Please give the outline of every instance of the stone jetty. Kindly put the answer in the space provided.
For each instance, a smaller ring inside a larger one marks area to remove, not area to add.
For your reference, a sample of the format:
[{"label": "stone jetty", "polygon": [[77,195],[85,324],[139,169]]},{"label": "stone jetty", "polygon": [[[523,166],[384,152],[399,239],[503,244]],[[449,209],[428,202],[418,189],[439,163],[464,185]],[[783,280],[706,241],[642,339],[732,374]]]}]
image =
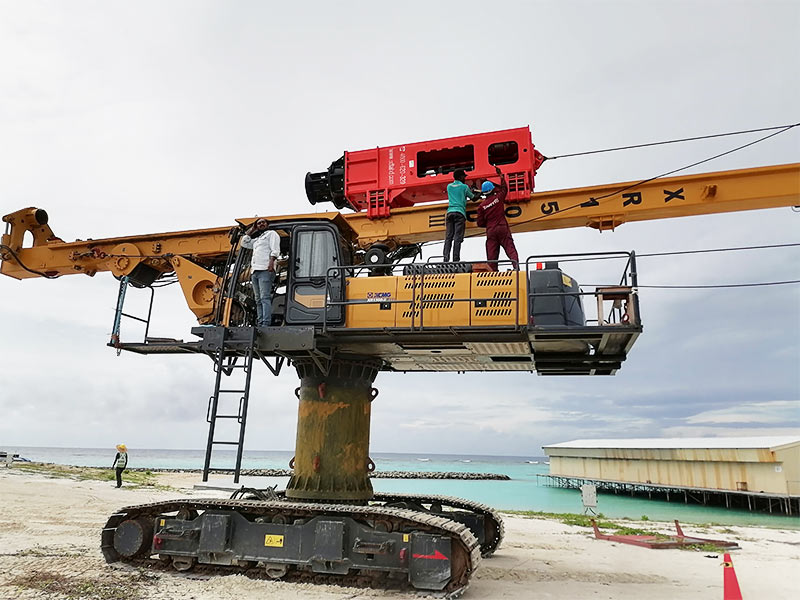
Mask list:
[{"label": "stone jetty", "polygon": [[[442,479],[465,480],[510,480],[509,475],[493,473],[408,471],[375,471],[369,475],[373,478],[398,479]],[[241,469],[241,476],[276,477],[288,477],[292,475],[292,470],[286,469]],[[128,470],[137,471],[188,473],[203,472],[199,469],[155,469],[133,468]],[[211,469],[210,474],[230,474],[228,472]]]}]

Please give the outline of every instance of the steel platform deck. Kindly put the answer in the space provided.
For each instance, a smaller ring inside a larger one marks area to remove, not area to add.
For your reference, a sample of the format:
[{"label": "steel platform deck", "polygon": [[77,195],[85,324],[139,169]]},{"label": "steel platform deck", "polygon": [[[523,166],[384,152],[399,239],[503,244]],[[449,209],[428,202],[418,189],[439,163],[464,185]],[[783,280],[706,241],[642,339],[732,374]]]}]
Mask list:
[{"label": "steel platform deck", "polygon": [[[255,347],[265,357],[299,358],[310,355],[331,356],[334,352],[338,355],[374,356],[383,360],[387,371],[426,371],[449,372],[484,371],[522,371],[537,372],[542,375],[613,375],[621,366],[642,330],[640,325],[618,324],[598,326],[539,327],[478,327],[353,329],[329,327],[324,333],[315,327],[259,327]],[[117,349],[142,354],[212,354],[218,350],[223,326],[194,327],[191,332],[198,337],[197,342],[163,338],[148,338],[145,342],[109,344]],[[235,354],[235,340],[249,340],[250,327],[227,328],[226,342]]]}]

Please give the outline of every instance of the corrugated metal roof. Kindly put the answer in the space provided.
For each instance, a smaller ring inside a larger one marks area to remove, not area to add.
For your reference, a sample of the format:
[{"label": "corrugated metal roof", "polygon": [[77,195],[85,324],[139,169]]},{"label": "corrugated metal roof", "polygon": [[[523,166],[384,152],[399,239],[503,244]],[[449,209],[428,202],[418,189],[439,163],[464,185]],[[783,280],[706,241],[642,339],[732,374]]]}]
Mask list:
[{"label": "corrugated metal roof", "polygon": [[542,448],[586,448],[609,449],[613,448],[642,449],[676,449],[680,448],[695,449],[772,448],[789,444],[800,443],[800,436],[761,436],[757,437],[729,437],[707,438],[646,438],[624,439],[597,439],[577,440],[544,446]]}]

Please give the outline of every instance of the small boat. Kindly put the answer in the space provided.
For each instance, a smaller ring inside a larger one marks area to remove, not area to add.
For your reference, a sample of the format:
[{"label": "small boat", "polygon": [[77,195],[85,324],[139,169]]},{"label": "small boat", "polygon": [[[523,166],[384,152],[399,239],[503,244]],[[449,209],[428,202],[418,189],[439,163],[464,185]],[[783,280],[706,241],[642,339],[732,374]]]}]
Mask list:
[{"label": "small boat", "polygon": [[460,460],[460,462],[465,463],[469,463],[473,462],[469,459],[463,459],[465,460]]},{"label": "small boat", "polygon": [[429,462],[430,460],[430,458],[417,458],[416,460],[423,462]]},{"label": "small boat", "polygon": [[[31,462],[29,459],[22,457],[18,454],[15,453],[11,455],[12,461],[23,462]],[[0,461],[6,462],[8,458],[8,453],[5,451],[0,451]]]},{"label": "small boat", "polygon": [[531,464],[539,464],[539,461],[533,461],[529,460],[527,461],[526,462],[526,463]]}]

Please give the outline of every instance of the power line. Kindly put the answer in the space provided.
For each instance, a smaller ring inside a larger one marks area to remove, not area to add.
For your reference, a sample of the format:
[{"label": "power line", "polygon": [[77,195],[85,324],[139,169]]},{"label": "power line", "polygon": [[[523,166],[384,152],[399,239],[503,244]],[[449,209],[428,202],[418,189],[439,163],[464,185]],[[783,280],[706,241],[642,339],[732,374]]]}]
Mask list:
[{"label": "power line", "polygon": [[776,244],[755,246],[720,248],[682,251],[676,251],[652,253],[637,253],[636,255],[637,259],[641,257],[648,257],[667,256],[689,254],[696,254],[722,252],[752,250],[769,249],[791,247],[795,247],[800,246],[800,243],[786,243],[782,244]]},{"label": "power line", "polygon": [[[731,247],[703,249],[646,253],[636,253],[636,258],[656,257],[699,254],[771,249],[788,248],[800,246],[800,242],[796,243],[784,243],[764,245],[756,245],[740,247]],[[603,260],[614,260],[627,259],[627,254],[623,256],[590,256],[578,258],[566,258],[557,260],[559,263],[584,262]],[[653,288],[674,289],[689,289],[709,287],[709,288],[720,287],[750,287],[761,284],[731,284],[733,285],[711,286],[645,286],[643,285],[637,286],[642,288],[649,287]],[[794,281],[788,281],[786,282],[779,282],[767,283],[763,285],[779,285],[797,283]],[[423,245],[433,244],[442,242],[424,242]]]},{"label": "power line", "polygon": [[800,283],[800,280],[788,280],[786,281],[765,282],[753,283],[725,284],[695,285],[637,285],[636,288],[670,289],[708,289],[731,288],[757,287],[796,284]]},{"label": "power line", "polygon": [[[782,243],[778,244],[738,247],[734,247],[692,250],[649,253],[637,253],[635,258],[669,256],[724,252],[743,251],[795,247],[800,246],[800,243]],[[783,281],[752,283],[724,284],[694,285],[637,285],[638,288],[665,289],[712,289],[758,287],[782,285],[799,284],[800,280],[788,280]],[[618,259],[624,257],[587,257],[583,259],[566,259],[558,262],[578,262],[596,260]]]},{"label": "power line", "polygon": [[641,181],[635,184],[632,184],[616,191],[599,197],[593,198],[593,200],[602,200],[616,195],[624,191],[655,180],[693,167],[727,155],[764,141],[799,125],[800,123],[786,126],[782,129],[758,139],[721,153],[693,163],[661,174]]},{"label": "power line", "polygon": [[796,124],[777,126],[729,132],[669,140],[603,149],[566,154],[555,156],[545,157],[545,160],[554,160],[560,158],[572,157],[603,153],[624,150],[670,144],[708,139],[752,133],[795,127],[800,124]]},{"label": "power line", "polygon": [[[613,197],[623,192],[675,173],[694,167],[738,151],[766,140],[789,130],[800,125],[800,123],[783,126],[779,130],[747,143],[729,150],[679,168],[671,170],[626,186],[604,195],[591,198],[592,201],[597,202]],[[517,222],[509,225],[510,228],[543,219],[552,216],[561,214],[569,210],[582,206],[586,202],[580,202],[549,214],[535,217],[522,221]]]},{"label": "power line", "polygon": [[[735,247],[704,249],[694,250],[674,251],[647,253],[636,253],[636,258],[649,257],[655,257],[679,255],[686,255],[710,253],[716,253],[736,251],[742,251],[796,247],[800,246],[800,243],[782,243],[780,244],[760,245],[741,247]],[[578,258],[570,258],[560,259],[559,262],[585,262],[601,260],[614,260],[627,259],[627,254],[618,256],[590,256]]]}]

